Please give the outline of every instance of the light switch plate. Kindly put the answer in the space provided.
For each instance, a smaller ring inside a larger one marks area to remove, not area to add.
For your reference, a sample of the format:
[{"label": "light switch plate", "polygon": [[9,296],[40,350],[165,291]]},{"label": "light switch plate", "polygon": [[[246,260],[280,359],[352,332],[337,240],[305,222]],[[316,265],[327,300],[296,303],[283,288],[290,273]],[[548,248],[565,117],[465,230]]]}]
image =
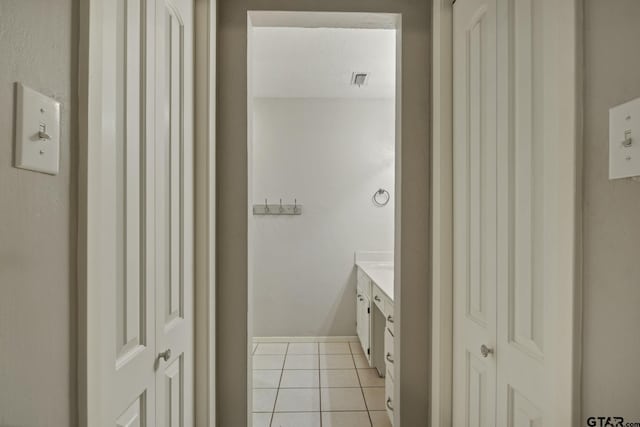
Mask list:
[{"label": "light switch plate", "polygon": [[610,109],[609,116],[609,179],[613,179],[626,178],[640,176],[640,98],[633,100]]},{"label": "light switch plate", "polygon": [[16,112],[16,146],[15,167],[54,175],[59,173],[60,143],[60,103],[24,85],[17,83]]}]

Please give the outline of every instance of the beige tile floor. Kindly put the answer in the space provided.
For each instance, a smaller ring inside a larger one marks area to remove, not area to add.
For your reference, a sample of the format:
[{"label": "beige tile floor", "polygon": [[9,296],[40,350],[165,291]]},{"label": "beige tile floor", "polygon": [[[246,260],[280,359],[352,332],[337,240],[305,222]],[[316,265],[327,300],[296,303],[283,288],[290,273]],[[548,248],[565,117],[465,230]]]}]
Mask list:
[{"label": "beige tile floor", "polygon": [[391,427],[385,410],[384,393],[384,378],[379,377],[377,370],[369,368],[359,343],[340,342],[324,343],[256,343],[253,347],[253,427]]}]

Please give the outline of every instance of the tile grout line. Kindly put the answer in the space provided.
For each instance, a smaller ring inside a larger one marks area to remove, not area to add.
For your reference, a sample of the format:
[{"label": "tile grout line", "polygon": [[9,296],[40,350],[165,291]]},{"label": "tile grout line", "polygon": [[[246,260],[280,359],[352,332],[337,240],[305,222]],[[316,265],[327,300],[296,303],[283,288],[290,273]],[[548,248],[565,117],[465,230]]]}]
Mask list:
[{"label": "tile grout line", "polygon": [[371,417],[371,415],[367,404],[366,399],[360,378],[360,374],[355,364],[355,359],[353,354],[352,352],[352,357],[354,364],[354,365],[356,372],[356,376],[357,376],[360,387],[361,392],[366,410],[367,416],[369,419],[370,426],[374,425],[373,424]]},{"label": "tile grout line", "polygon": [[320,408],[319,406],[320,427],[322,427],[322,417],[323,419],[322,412],[322,391],[321,376],[321,372],[320,367],[321,369],[320,358],[320,350],[319,348],[320,344],[316,343],[318,354],[318,384],[319,402]]},{"label": "tile grout line", "polygon": [[283,376],[284,368],[286,361],[287,356],[288,352],[289,344],[288,342],[286,347],[282,365],[281,368],[280,377],[276,391],[276,395],[273,406],[272,410],[271,417],[269,424],[270,427],[272,426],[274,417],[275,415],[275,410],[282,380]]}]

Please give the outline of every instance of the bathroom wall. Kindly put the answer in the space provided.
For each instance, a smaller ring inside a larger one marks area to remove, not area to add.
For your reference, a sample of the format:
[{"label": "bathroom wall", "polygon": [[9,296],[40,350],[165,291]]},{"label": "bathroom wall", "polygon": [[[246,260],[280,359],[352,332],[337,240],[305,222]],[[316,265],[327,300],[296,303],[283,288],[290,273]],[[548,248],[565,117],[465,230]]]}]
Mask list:
[{"label": "bathroom wall", "polygon": [[254,100],[253,133],[253,203],[263,203],[266,197],[270,203],[293,203],[295,197],[303,206],[303,214],[299,216],[254,216],[254,291],[253,308],[255,336],[310,336],[355,335],[355,291],[354,252],[358,250],[393,250],[393,232],[394,198],[383,208],[374,206],[371,197],[378,188],[386,188],[393,197],[395,150],[395,116],[393,99],[323,99],[261,98]]},{"label": "bathroom wall", "polygon": [[585,0],[585,85],[584,124],[584,277],[582,406],[584,419],[589,416],[623,416],[627,422],[640,422],[640,369],[638,363],[640,352],[640,218],[640,183],[629,180],[608,181],[608,108],[640,96],[640,57],[637,52],[640,39],[640,2],[636,0]]},{"label": "bathroom wall", "polygon": [[[76,157],[77,143],[75,136],[76,123],[77,17],[77,0],[1,0],[0,5],[0,426],[63,427],[76,425],[75,377],[76,373],[75,324]],[[60,174],[53,176],[13,168],[14,136],[14,93],[17,80],[62,102]]]}]

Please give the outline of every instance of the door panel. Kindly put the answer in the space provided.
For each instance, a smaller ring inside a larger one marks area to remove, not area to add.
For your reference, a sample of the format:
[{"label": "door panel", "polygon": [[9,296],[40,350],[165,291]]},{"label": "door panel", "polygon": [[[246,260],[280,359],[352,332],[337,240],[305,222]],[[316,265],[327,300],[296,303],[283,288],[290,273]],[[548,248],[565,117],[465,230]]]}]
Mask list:
[{"label": "door panel", "polygon": [[506,405],[508,417],[508,422],[503,425],[507,425],[510,427],[542,427],[544,424],[541,410],[524,397],[516,390],[510,387],[508,389],[508,400]]},{"label": "door panel", "polygon": [[480,359],[475,354],[467,353],[466,368],[466,377],[467,391],[465,412],[466,412],[467,425],[473,427],[492,426],[490,418],[491,413],[485,409],[493,403],[491,397],[494,391],[489,388],[493,383],[488,376],[487,364]]},{"label": "door panel", "polygon": [[543,2],[535,0],[500,0],[500,22],[505,22],[498,29],[500,39],[498,78],[500,83],[498,109],[500,116],[498,142],[502,156],[499,161],[499,250],[498,311],[498,346],[500,352],[497,382],[498,386],[498,426],[541,425],[545,423],[542,410],[549,394],[545,392],[545,301],[545,240],[547,235],[544,209],[548,196],[545,188],[544,111],[545,78],[543,74],[544,54]]},{"label": "door panel", "polygon": [[145,269],[147,265],[145,258],[143,237],[146,224],[144,203],[140,196],[144,193],[146,184],[142,173],[145,169],[143,130],[146,105],[143,97],[145,77],[143,73],[144,57],[144,38],[142,23],[144,8],[144,2],[140,0],[118,0],[117,5],[118,20],[117,39],[117,56],[116,128],[117,202],[116,206],[117,248],[117,288],[116,310],[117,316],[116,341],[119,361],[123,362],[134,352],[146,344],[146,331],[149,326],[144,315],[143,305],[147,291]]},{"label": "door panel", "polygon": [[154,85],[153,59],[155,8],[144,0],[119,0],[103,4],[104,27],[103,50],[105,69],[103,76],[103,113],[102,189],[100,199],[103,207],[99,225],[103,234],[101,262],[103,266],[105,285],[101,286],[103,313],[103,335],[99,338],[104,340],[103,383],[106,408],[100,423],[104,425],[155,425],[155,296],[153,267],[154,227],[152,180],[153,161]]},{"label": "door panel", "polygon": [[157,377],[158,426],[193,426],[193,366],[194,362],[193,345],[193,292],[194,286],[193,239],[193,3],[188,0],[164,1],[157,0],[157,97],[156,182],[157,287],[156,304],[158,314],[156,324],[156,338],[159,353],[171,350],[167,360],[159,359]]},{"label": "door panel", "polygon": [[491,427],[495,426],[496,370],[496,358],[490,354],[485,357],[480,352],[482,344],[495,350],[496,340],[496,290],[497,276],[496,229],[497,225],[496,78],[496,0],[464,0],[455,3],[454,11],[454,258],[454,426],[482,426]]},{"label": "door panel", "polygon": [[146,404],[145,395],[142,395],[133,402],[121,415],[117,420],[115,425],[118,427],[146,427],[147,425],[144,414],[146,412],[145,408]]},{"label": "door panel", "polygon": [[181,422],[184,418],[183,408],[184,398],[184,390],[182,382],[184,378],[184,370],[183,357],[181,356],[172,362],[165,371],[165,376],[164,380],[166,393],[165,394],[165,402],[163,406],[165,413],[165,425],[171,427],[179,427],[185,425]]},{"label": "door panel", "polygon": [[513,39],[509,53],[511,58],[508,79],[514,83],[509,95],[513,107],[509,109],[511,116],[508,124],[512,129],[507,148],[512,155],[507,173],[512,186],[509,190],[510,236],[511,261],[509,266],[512,276],[509,282],[510,305],[509,328],[509,341],[542,358],[543,350],[543,306],[536,303],[543,300],[543,285],[541,271],[543,255],[542,236],[543,231],[542,154],[542,106],[540,93],[542,93],[541,46],[542,33],[540,11],[540,3],[533,0],[510,0],[511,17],[508,38]]}]

